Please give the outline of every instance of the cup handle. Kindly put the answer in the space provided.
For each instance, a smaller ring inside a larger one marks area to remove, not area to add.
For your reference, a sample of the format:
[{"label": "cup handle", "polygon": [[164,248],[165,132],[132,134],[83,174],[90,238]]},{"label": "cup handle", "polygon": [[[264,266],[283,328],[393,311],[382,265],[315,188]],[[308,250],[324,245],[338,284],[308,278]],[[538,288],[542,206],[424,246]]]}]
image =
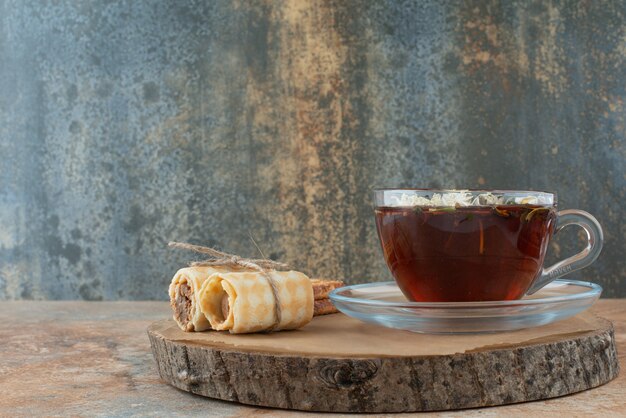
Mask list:
[{"label": "cup handle", "polygon": [[579,253],[555,264],[548,268],[543,268],[540,275],[534,282],[527,293],[528,296],[534,293],[556,279],[569,273],[586,267],[595,261],[600,254],[603,244],[603,232],[601,227],[595,217],[585,211],[579,210],[564,210],[557,213],[557,220],[555,234],[567,226],[572,225],[578,225],[586,231],[588,242],[586,247]]}]

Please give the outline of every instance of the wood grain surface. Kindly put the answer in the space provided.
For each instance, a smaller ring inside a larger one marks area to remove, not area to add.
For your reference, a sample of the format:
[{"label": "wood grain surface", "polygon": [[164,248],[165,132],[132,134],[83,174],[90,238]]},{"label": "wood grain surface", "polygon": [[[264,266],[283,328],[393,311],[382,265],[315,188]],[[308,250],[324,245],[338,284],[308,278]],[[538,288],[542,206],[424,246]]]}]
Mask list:
[{"label": "wood grain surface", "polygon": [[253,405],[312,411],[339,412],[407,412],[457,409],[507,404],[556,397],[596,387],[615,378],[619,371],[612,323],[589,313],[584,313],[576,317],[546,326],[507,333],[463,335],[425,335],[372,326],[341,314],[314,318],[310,324],[300,330],[268,334],[234,335],[224,332],[187,333],[180,330],[173,320],[158,320],[147,329],[161,378],[177,388],[205,396]]},{"label": "wood grain surface", "polygon": [[[153,322],[171,316],[169,305],[163,302],[0,302],[0,416],[215,416],[256,417],[260,415],[273,416],[318,416],[318,414],[253,407],[206,398],[175,389],[159,378],[145,330]],[[458,417],[473,416],[487,417],[506,416],[621,416],[626,410],[626,374],[622,372],[616,379],[598,388],[554,399],[495,407],[429,414],[433,416]],[[592,310],[596,313],[613,321],[619,360],[624,365],[626,349],[626,300],[600,300]]]}]

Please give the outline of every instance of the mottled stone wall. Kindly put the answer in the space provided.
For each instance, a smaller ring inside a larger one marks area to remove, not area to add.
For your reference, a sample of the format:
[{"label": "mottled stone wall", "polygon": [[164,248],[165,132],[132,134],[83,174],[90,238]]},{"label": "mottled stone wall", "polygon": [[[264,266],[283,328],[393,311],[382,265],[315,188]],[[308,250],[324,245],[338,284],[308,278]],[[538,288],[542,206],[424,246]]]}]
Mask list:
[{"label": "mottled stone wall", "polygon": [[[166,241],[176,239],[212,245],[244,255],[257,255],[248,235],[252,235],[265,253],[315,275],[344,277],[353,282],[389,279],[375,235],[369,190],[377,186],[520,188],[558,191],[562,208],[580,208],[595,214],[606,229],[606,247],[595,266],[572,276],[602,283],[606,296],[626,296],[625,156],[626,3],[622,1],[322,1],[0,1],[0,299],[164,299],[166,284],[188,255],[166,249]],[[581,244],[577,230],[565,231],[551,247],[551,259],[572,254]]]}]

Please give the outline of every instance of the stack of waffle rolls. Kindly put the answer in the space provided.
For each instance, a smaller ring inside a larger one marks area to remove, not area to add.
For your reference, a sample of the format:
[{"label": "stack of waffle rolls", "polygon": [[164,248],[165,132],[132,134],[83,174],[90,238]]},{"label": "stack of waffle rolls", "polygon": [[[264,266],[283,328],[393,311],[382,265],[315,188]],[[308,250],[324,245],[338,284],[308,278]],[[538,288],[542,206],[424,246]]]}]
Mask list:
[{"label": "stack of waffle rolls", "polygon": [[294,271],[275,271],[261,272],[221,267],[187,267],[179,270],[175,275],[169,287],[170,303],[174,313],[174,319],[183,331],[226,330],[232,333],[247,333],[263,331],[275,331],[300,328],[310,322],[313,316],[338,312],[327,297],[334,288],[343,286],[343,282],[317,279],[310,279],[302,273]]}]

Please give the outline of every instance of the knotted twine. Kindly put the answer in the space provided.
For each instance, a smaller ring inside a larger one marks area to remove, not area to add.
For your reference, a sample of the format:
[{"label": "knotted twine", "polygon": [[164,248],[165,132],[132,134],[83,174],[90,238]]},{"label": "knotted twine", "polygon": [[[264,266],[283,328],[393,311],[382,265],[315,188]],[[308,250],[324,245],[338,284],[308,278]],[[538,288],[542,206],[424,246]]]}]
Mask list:
[{"label": "knotted twine", "polygon": [[282,319],[282,313],[279,296],[278,285],[274,278],[270,274],[271,271],[279,269],[288,269],[287,264],[267,259],[251,259],[242,257],[224,252],[208,247],[200,246],[187,243],[173,242],[169,242],[167,246],[171,247],[188,250],[207,255],[210,257],[204,260],[191,262],[189,265],[193,267],[206,266],[215,266],[237,268],[242,268],[246,270],[251,270],[259,272],[267,281],[271,288],[274,299],[275,322],[268,331],[270,331],[279,325]]}]

